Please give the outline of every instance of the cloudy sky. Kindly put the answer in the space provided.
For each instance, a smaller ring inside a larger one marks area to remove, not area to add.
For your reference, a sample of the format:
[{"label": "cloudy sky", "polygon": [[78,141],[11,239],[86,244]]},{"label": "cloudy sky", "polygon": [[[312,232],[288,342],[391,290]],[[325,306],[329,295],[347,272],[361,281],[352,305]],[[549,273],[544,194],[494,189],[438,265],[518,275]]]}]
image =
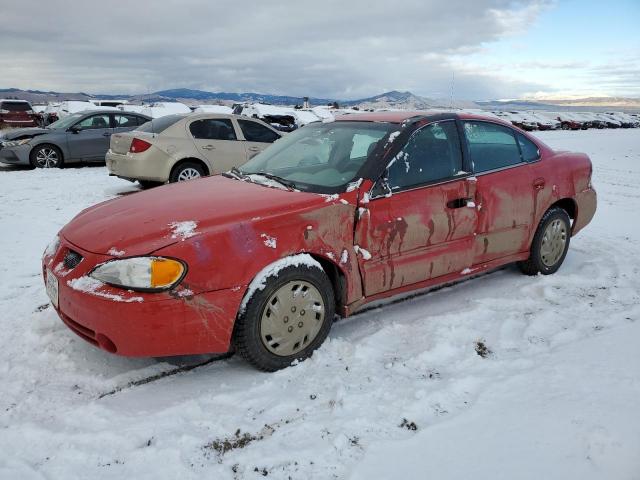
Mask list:
[{"label": "cloudy sky", "polygon": [[402,0],[395,2],[372,0],[250,0],[226,2],[207,0],[62,1],[0,0],[0,88],[12,87],[87,93],[146,93],[162,89],[182,87],[215,91],[271,93],[349,99],[361,98],[390,90],[408,90],[427,97],[448,98],[453,84],[455,98],[474,100],[527,97],[640,96],[640,0],[593,1],[589,0]]}]

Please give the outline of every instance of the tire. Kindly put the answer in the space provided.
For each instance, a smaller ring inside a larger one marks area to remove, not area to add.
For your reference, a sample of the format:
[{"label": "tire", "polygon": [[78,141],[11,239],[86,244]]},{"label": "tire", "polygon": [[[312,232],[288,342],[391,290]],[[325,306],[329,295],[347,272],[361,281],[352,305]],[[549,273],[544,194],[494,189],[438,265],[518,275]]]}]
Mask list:
[{"label": "tire", "polygon": [[30,154],[30,162],[33,167],[40,168],[62,168],[63,164],[63,156],[61,150],[54,145],[48,144],[43,144],[35,147]]},{"label": "tire", "polygon": [[163,182],[150,181],[144,180],[138,180],[138,182],[142,188],[143,189],[148,189],[156,187],[163,185]]},{"label": "tire", "polygon": [[519,268],[524,274],[531,275],[536,275],[539,273],[547,275],[555,273],[561,266],[566,256],[569,247],[571,234],[571,227],[570,218],[567,212],[563,209],[559,207],[551,207],[543,216],[538,226],[532,242],[529,259],[518,263]]},{"label": "tire", "polygon": [[303,265],[287,267],[265,279],[265,288],[254,292],[247,302],[244,311],[239,313],[234,330],[233,342],[237,352],[251,364],[259,370],[271,372],[288,367],[296,360],[300,361],[309,357],[325,340],[331,327],[335,313],[335,299],[332,285],[324,271],[317,267]]},{"label": "tire", "polygon": [[172,183],[190,180],[202,177],[206,175],[204,169],[201,164],[194,162],[188,161],[184,162],[173,168],[169,180],[170,183]]}]

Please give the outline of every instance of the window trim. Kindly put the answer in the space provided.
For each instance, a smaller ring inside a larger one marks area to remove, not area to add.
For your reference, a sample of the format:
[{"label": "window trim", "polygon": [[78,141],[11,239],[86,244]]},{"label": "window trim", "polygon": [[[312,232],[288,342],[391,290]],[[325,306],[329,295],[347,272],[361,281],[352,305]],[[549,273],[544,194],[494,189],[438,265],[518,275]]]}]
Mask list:
[{"label": "window trim", "polygon": [[[452,118],[448,119],[435,120],[425,124],[414,130],[409,137],[398,153],[409,143],[414,136],[423,129],[438,123],[454,122],[458,137],[458,141],[462,162],[462,168],[465,173],[460,175],[443,178],[409,186],[391,191],[393,195],[400,193],[408,192],[428,187],[440,185],[457,181],[473,176],[473,171],[468,171],[469,166],[466,152],[461,140],[460,126],[457,119]],[[382,198],[387,198],[387,195],[380,195],[374,196],[372,193],[375,188],[383,177],[384,174],[388,172],[389,165],[393,159],[391,159],[387,164],[382,174],[373,184],[368,193],[370,200],[374,200]]]}]

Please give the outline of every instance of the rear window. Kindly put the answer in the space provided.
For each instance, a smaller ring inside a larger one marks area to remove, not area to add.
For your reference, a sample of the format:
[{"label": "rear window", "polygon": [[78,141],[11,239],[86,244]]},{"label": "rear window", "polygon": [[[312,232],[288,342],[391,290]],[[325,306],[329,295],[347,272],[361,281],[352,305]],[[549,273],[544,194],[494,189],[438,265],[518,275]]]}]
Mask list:
[{"label": "rear window", "polygon": [[136,129],[137,131],[161,134],[165,130],[173,125],[186,116],[185,114],[175,114],[158,118],[147,122],[142,125]]},{"label": "rear window", "polygon": [[21,112],[32,110],[31,106],[28,102],[8,101],[3,101],[0,105],[0,109],[4,110],[13,111],[23,111]]}]

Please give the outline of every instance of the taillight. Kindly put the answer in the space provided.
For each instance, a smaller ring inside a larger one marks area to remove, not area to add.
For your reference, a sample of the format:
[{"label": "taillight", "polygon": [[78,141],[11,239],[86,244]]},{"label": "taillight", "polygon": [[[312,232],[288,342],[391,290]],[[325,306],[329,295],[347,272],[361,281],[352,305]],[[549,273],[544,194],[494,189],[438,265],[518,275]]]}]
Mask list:
[{"label": "taillight", "polygon": [[151,147],[150,143],[140,139],[136,138],[134,138],[131,144],[129,152],[134,153],[139,153],[143,152],[147,150]]}]

